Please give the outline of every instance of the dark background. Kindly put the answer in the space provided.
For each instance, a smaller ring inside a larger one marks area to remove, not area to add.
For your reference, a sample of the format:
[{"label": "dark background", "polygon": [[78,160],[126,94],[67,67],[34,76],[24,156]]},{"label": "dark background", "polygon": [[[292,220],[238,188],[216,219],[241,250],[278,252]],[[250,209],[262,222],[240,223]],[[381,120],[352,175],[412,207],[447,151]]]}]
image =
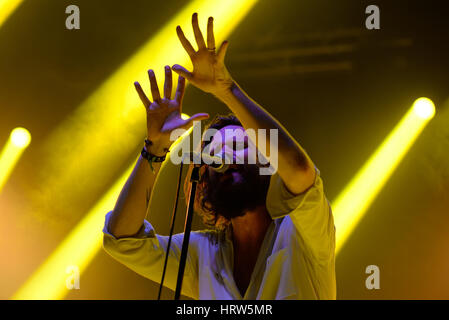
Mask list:
[{"label": "dark background", "polygon": [[[406,1],[260,0],[228,39],[230,43],[226,62],[232,75],[247,92],[277,118],[305,148],[321,171],[327,196],[333,200],[410,107],[416,97],[427,96],[435,102],[437,114],[398,167],[337,257],[337,286],[339,299],[449,299],[449,293],[449,214],[449,118],[446,101],[449,95],[448,83],[449,24],[445,1]],[[0,262],[1,281],[0,298],[8,299],[55,248],[115,179],[119,173],[112,171],[103,191],[98,189],[65,211],[48,209],[38,214],[28,211],[29,191],[43,187],[36,172],[41,162],[42,146],[54,127],[72,113],[82,101],[104,81],[152,35],[183,7],[185,1],[165,0],[51,1],[26,0],[0,29],[0,141],[6,141],[11,130],[18,125],[31,130],[33,141],[0,194],[1,227]],[[81,277],[81,290],[73,291],[66,298],[76,299],[155,299],[157,285],[133,273],[101,251]],[[185,94],[184,109],[189,115],[197,112],[228,113],[226,107],[211,96],[189,86]],[[65,7],[71,4],[79,5],[81,12],[81,29],[73,32],[65,28]],[[372,3],[380,7],[381,30],[366,30],[365,25],[365,7]],[[365,267],[372,264],[379,265],[381,290],[365,289]],[[161,217],[154,223],[163,234],[168,230],[168,217]],[[71,190],[59,190],[66,194]]]}]

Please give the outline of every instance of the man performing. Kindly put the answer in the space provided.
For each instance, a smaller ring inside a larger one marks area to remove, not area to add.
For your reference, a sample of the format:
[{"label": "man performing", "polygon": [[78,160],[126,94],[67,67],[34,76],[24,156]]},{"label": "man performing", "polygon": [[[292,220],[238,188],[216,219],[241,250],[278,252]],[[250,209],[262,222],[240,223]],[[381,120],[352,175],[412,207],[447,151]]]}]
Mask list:
[{"label": "man performing", "polygon": [[[122,191],[113,210],[106,217],[104,232],[104,248],[114,258],[139,274],[160,283],[164,262],[168,237],[157,235],[151,224],[145,218],[153,186],[165,156],[171,144],[170,133],[177,128],[189,128],[193,121],[209,118],[207,114],[197,114],[186,120],[181,119],[181,109],[186,79],[199,89],[211,93],[228,106],[235,116],[217,117],[208,127],[218,130],[210,141],[211,146],[223,146],[223,152],[235,158],[242,157],[246,159],[250,146],[245,135],[239,136],[238,141],[220,141],[226,130],[276,129],[278,133],[278,167],[274,175],[259,175],[260,163],[233,164],[223,174],[206,165],[201,166],[195,209],[213,229],[191,233],[182,289],[182,294],[197,299],[336,299],[335,262],[335,229],[331,209],[323,191],[323,183],[318,170],[306,153],[281,124],[246,94],[232,78],[226,68],[224,62],[228,42],[224,41],[216,52],[213,30],[213,17],[208,19],[206,44],[199,27],[197,14],[193,14],[192,23],[198,50],[194,49],[178,25],[177,34],[182,45],[191,58],[193,69],[192,73],[177,64],[171,68],[179,77],[175,98],[171,101],[172,75],[170,67],[165,67],[164,97],[161,98],[153,70],[148,70],[153,101],[149,100],[139,84],[135,83],[136,89],[147,111],[147,123],[148,135],[143,152]],[[183,234],[175,234],[172,239],[164,285],[175,290]]]}]

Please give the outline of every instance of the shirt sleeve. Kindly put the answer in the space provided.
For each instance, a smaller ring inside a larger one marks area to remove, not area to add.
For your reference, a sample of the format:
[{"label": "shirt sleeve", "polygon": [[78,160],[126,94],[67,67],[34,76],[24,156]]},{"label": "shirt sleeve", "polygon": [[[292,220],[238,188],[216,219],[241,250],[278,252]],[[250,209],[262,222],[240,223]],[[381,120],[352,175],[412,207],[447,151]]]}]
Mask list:
[{"label": "shirt sleeve", "polygon": [[266,201],[267,209],[273,219],[277,219],[288,215],[296,229],[300,241],[309,255],[319,261],[327,261],[333,258],[335,253],[335,230],[334,221],[330,205],[324,194],[323,185],[319,170],[316,167],[316,173],[314,182],[312,186],[301,194],[297,195],[292,194],[286,187],[277,171],[271,178]]},{"label": "shirt sleeve", "polygon": [[[103,247],[105,251],[115,259],[140,275],[153,281],[160,283],[163,269],[168,241],[168,236],[157,235],[151,224],[146,219],[138,232],[133,236],[122,238],[116,238],[108,229],[109,222],[112,212],[110,212],[106,215],[103,233]],[[174,234],[172,238],[164,281],[164,286],[172,290],[175,290],[183,240],[183,234]],[[196,299],[198,298],[197,279],[190,248],[189,248],[184,275],[182,290],[183,295]]]}]

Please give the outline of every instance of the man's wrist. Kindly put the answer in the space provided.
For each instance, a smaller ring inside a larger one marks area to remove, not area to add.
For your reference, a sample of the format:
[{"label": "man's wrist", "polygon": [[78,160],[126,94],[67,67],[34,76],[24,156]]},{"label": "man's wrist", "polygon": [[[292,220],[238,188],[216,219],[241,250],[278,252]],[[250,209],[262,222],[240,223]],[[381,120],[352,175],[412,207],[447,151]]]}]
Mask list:
[{"label": "man's wrist", "polygon": [[234,94],[233,91],[236,86],[237,88],[237,85],[235,81],[232,81],[226,88],[216,93],[215,96],[220,100],[226,104],[228,103],[230,99],[232,99]]},{"label": "man's wrist", "polygon": [[236,86],[236,83],[232,80],[229,84],[229,85],[219,91],[218,91],[213,94],[220,100],[224,102],[229,99],[232,95],[233,94],[232,91],[234,86]]},{"label": "man's wrist", "polygon": [[145,142],[145,147],[147,151],[148,152],[153,155],[160,157],[164,156],[169,151],[170,145],[161,142],[156,140],[156,141],[150,139],[146,139]]}]

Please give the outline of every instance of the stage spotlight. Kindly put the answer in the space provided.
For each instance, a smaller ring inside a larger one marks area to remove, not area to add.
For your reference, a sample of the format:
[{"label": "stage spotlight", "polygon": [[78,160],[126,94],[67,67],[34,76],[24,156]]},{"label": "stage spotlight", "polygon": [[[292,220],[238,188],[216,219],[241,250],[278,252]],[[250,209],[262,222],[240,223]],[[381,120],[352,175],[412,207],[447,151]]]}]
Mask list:
[{"label": "stage spotlight", "polygon": [[429,119],[433,117],[435,113],[435,107],[433,103],[430,99],[426,98],[420,98],[415,101],[413,108],[414,112],[420,117],[424,119]]},{"label": "stage spotlight", "polygon": [[21,3],[24,0],[0,0],[0,28],[2,25],[14,11]]},{"label": "stage spotlight", "polygon": [[364,214],[405,155],[428,122],[435,115],[435,108],[433,102],[427,98],[419,98],[383,142],[369,159],[345,188],[332,203],[337,233],[336,253],[340,250]]},{"label": "stage spotlight", "polygon": [[12,131],[8,140],[0,155],[0,190],[1,190],[11,173],[13,169],[23,152],[31,142],[31,136],[28,130],[20,127],[16,128]]},{"label": "stage spotlight", "polygon": [[11,133],[11,138],[12,142],[16,147],[21,148],[26,148],[29,144],[31,140],[31,136],[28,130],[27,129],[18,127],[20,128],[15,128]]}]

